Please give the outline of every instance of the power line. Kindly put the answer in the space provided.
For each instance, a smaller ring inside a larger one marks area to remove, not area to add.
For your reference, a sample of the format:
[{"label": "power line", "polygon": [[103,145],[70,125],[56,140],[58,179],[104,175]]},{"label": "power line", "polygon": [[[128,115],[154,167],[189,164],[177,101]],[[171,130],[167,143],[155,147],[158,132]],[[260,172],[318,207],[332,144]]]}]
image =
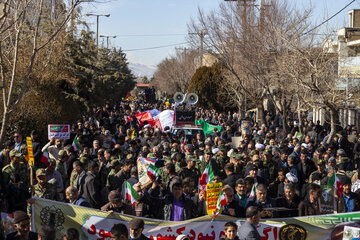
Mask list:
[{"label": "power line", "polygon": [[156,49],[169,47],[174,46],[186,44],[189,42],[183,42],[181,43],[174,44],[159,46],[153,47],[143,48],[133,49],[121,50],[124,52],[136,51],[147,50]]},{"label": "power line", "polygon": [[346,5],[346,6],[341,9],[336,13],[329,18],[324,21],[310,30],[302,34],[303,35],[305,35],[311,32],[327,22],[333,18],[349,6],[357,0],[352,0],[351,2]]},{"label": "power line", "polygon": [[154,37],[161,36],[159,37],[168,36],[181,36],[188,35],[184,33],[180,33],[178,34],[135,34],[121,35],[117,35],[117,37]]}]

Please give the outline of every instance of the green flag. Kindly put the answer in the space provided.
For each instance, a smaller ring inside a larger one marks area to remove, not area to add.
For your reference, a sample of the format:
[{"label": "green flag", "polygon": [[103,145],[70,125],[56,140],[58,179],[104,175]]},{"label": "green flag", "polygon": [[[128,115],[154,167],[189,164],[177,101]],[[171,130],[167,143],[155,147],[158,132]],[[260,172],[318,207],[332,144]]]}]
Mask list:
[{"label": "green flag", "polygon": [[222,128],[223,127],[219,126],[212,125],[208,123],[204,120],[195,120],[195,125],[201,125],[202,128],[206,136],[207,135],[211,134],[213,133],[213,129],[216,128],[217,128],[219,132],[220,132]]}]

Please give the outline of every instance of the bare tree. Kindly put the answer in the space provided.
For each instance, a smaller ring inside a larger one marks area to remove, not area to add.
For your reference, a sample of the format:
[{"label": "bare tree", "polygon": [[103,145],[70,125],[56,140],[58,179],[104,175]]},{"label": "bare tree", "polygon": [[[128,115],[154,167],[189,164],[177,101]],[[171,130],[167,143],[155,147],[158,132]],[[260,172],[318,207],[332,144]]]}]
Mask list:
[{"label": "bare tree", "polygon": [[338,55],[334,53],[329,53],[322,47],[323,41],[318,41],[318,47],[314,47],[314,44],[298,46],[292,46],[294,53],[292,58],[288,58],[287,67],[291,76],[291,80],[297,87],[296,93],[301,101],[311,107],[322,107],[326,109],[330,112],[330,123],[331,129],[328,140],[329,143],[336,132],[336,125],[338,117],[338,109],[341,108],[344,102],[351,99],[346,99],[346,95],[343,90],[339,89],[337,80],[338,74]]},{"label": "bare tree", "polygon": [[[200,10],[196,22],[194,19],[189,25],[189,32],[206,32],[205,45],[211,49],[220,56],[220,61],[223,62],[227,70],[227,81],[226,86],[229,92],[234,98],[239,108],[243,105],[245,97],[250,103],[258,108],[260,122],[265,123],[264,108],[263,102],[265,97],[269,97],[275,102],[280,103],[275,105],[278,111],[282,116],[284,121],[286,121],[286,115],[292,102],[291,85],[285,83],[288,76],[287,69],[281,68],[286,58],[291,52],[284,44],[287,42],[298,42],[304,40],[299,37],[308,26],[310,11],[306,10],[301,13],[297,12],[294,7],[287,5],[286,1],[280,0],[274,0],[266,7],[261,8],[259,13],[255,7],[243,6],[237,3],[221,3],[218,11],[213,11],[207,14]],[[195,39],[193,35],[189,35],[189,38],[194,44],[199,40]],[[279,37],[279,35],[286,36],[286,41]]]},{"label": "bare tree", "polygon": [[42,0],[5,0],[3,3],[3,11],[0,15],[0,77],[2,85],[2,115],[0,135],[0,145],[4,140],[5,135],[8,126],[9,120],[28,89],[28,84],[37,56],[40,51],[46,51],[59,33],[63,31],[75,8],[80,4],[81,0],[73,0],[73,4],[67,9],[66,4],[61,0],[56,1]]},{"label": "bare tree", "polygon": [[157,65],[157,69],[158,68],[154,75],[154,79],[150,84],[156,87],[160,90],[169,93],[167,94],[172,94],[176,92],[181,92],[185,93],[187,92],[190,81],[196,70],[195,60],[197,56],[197,52],[193,50],[182,50],[184,51],[179,51],[173,56],[167,58]]}]

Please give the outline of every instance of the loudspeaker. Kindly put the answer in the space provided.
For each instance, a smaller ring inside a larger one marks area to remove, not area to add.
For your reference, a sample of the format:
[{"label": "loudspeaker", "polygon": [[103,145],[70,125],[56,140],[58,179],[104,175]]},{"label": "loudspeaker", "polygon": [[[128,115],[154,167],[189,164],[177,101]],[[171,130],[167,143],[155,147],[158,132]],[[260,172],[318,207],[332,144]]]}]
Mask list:
[{"label": "loudspeaker", "polygon": [[183,93],[177,92],[176,92],[173,97],[175,102],[175,103],[182,104],[180,103],[184,102],[185,98],[185,95]]},{"label": "loudspeaker", "polygon": [[186,99],[186,103],[189,104],[193,105],[197,103],[198,101],[198,96],[194,93],[189,93],[191,94],[187,94]]}]

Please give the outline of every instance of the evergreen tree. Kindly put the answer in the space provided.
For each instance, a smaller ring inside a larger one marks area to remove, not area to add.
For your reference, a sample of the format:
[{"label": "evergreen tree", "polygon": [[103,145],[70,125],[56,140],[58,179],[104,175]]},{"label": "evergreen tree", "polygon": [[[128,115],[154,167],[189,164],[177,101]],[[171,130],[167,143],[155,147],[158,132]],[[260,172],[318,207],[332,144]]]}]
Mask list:
[{"label": "evergreen tree", "polygon": [[66,45],[65,58],[66,59],[64,67],[67,73],[67,78],[62,80],[61,86],[66,95],[79,103],[89,111],[92,101],[94,91],[95,93],[96,83],[96,74],[97,70],[96,66],[97,56],[97,52],[95,42],[91,32],[82,30],[77,38],[74,34],[69,34],[68,41]]},{"label": "evergreen tree", "polygon": [[119,49],[114,48],[111,50],[103,48],[104,49],[99,49],[99,56],[98,54],[96,85],[95,98],[97,103],[105,103],[104,100],[108,101],[113,102],[118,100],[125,95],[134,88],[135,84],[134,80],[134,76],[132,75],[127,63],[125,54]]},{"label": "evergreen tree", "polygon": [[231,110],[234,108],[233,103],[227,94],[227,93],[223,87],[226,83],[222,75],[222,67],[221,63],[217,63],[210,67],[206,67],[206,66],[198,68],[190,81],[189,86],[188,93],[192,92],[196,93],[199,97],[198,105],[204,107],[204,108],[215,109],[220,111]]}]

